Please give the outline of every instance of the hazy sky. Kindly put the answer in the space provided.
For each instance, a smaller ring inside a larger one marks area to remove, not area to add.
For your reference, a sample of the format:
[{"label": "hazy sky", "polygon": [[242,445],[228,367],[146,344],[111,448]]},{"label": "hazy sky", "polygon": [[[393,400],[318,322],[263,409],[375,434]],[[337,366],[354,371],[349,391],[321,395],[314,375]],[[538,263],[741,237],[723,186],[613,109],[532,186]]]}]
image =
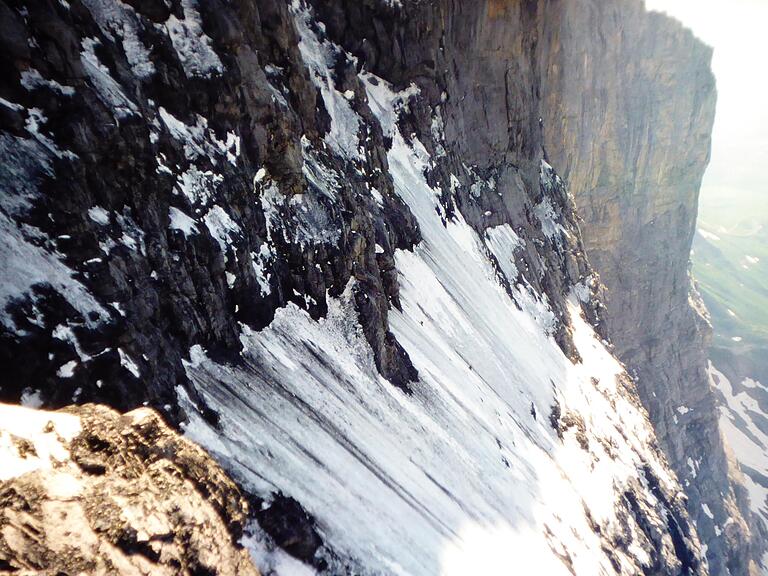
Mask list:
[{"label": "hazy sky", "polygon": [[713,69],[717,80],[718,98],[713,141],[712,158],[704,180],[701,199],[705,202],[715,198],[733,194],[759,196],[755,201],[768,202],[768,65],[766,61],[768,57],[768,0],[646,0],[646,6],[650,9],[664,12],[680,20],[700,38],[714,48]]}]

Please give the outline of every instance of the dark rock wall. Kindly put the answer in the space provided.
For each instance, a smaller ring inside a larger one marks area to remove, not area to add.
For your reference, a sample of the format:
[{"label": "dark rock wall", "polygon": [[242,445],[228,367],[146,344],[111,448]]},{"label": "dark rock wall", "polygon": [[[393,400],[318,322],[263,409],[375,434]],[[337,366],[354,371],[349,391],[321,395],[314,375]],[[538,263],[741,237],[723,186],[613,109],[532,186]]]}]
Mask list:
[{"label": "dark rock wall", "polygon": [[[3,303],[10,318],[0,333],[4,399],[18,400],[25,388],[39,389],[48,406],[65,405],[77,396],[128,408],[147,402],[174,413],[174,387],[185,380],[181,359],[195,342],[229,355],[238,353],[238,321],[260,329],[270,322],[274,310],[290,300],[322,316],[326,290],[339,294],[353,274],[359,281],[365,329],[383,373],[402,387],[414,376],[408,360],[385,329],[388,300],[396,301],[397,285],[392,259],[394,248],[408,248],[419,237],[414,222],[383,173],[384,147],[380,130],[365,135],[367,176],[327,150],[321,141],[329,119],[299,54],[297,34],[284,2],[174,2],[159,15],[153,2],[122,5],[95,1],[3,3],[0,63],[4,80],[0,87],[4,157],[3,214],[21,228],[24,242],[58,255],[73,272],[75,282],[90,292],[101,305],[90,320],[65,296],[37,281]],[[302,173],[303,159],[310,156],[315,170],[322,170],[337,182],[334,201]],[[172,208],[195,220],[193,234],[170,228]],[[313,205],[316,222],[308,221],[289,198],[303,192]],[[264,207],[266,201],[287,233],[271,237]],[[174,46],[173,22],[201,22],[202,29],[177,32],[180,49]],[[370,209],[368,186],[375,186],[383,196],[383,210]],[[31,110],[37,110],[42,138],[30,137]],[[77,362],[69,378],[57,376],[61,365]],[[13,282],[15,253],[6,256],[9,283]],[[271,181],[280,181],[278,195],[263,199]],[[97,70],[87,68],[86,46],[92,46]],[[322,227],[335,230],[334,242],[321,241]],[[68,339],[54,336],[57,325],[72,332]],[[188,39],[208,34],[207,48]],[[31,73],[44,79],[34,85],[22,79]],[[55,143],[57,154],[38,140]],[[137,39],[144,49],[127,48]],[[374,252],[376,242],[385,249],[381,255]]]},{"label": "dark rock wall", "polygon": [[[572,353],[563,298],[570,286],[587,280],[591,272],[583,251],[573,211],[573,204],[558,179],[555,192],[542,188],[543,134],[541,128],[538,59],[538,29],[545,14],[536,2],[405,2],[398,10],[382,2],[330,2],[318,0],[313,4],[331,39],[357,58],[359,66],[391,81],[398,89],[417,86],[421,97],[410,102],[411,115],[404,133],[414,133],[426,145],[436,164],[429,176],[444,192],[442,199],[446,218],[458,207],[466,220],[482,236],[486,229],[507,222],[523,237],[533,239],[518,257],[517,268],[538,293],[546,295],[560,322],[556,339],[567,354]],[[546,194],[554,199],[557,217],[571,233],[562,245],[543,233],[534,212]],[[596,321],[593,308],[586,312]]]},{"label": "dark rock wall", "polygon": [[[395,248],[409,248],[420,238],[412,216],[392,191],[381,130],[371,118],[352,60],[340,53],[333,64],[336,90],[354,94],[350,104],[365,123],[360,157],[346,159],[323,142],[332,120],[299,52],[297,31],[283,2],[175,3],[158,15],[150,3],[121,6],[94,0],[89,2],[9,4],[4,12],[2,111],[3,144],[10,162],[4,188],[3,214],[23,229],[23,241],[49,254],[56,253],[73,273],[73,284],[95,297],[91,319],[62,291],[36,281],[4,302],[9,319],[2,327],[0,356],[7,375],[2,397],[15,400],[38,389],[48,406],[64,405],[76,398],[104,401],[124,409],[146,402],[174,414],[174,387],[185,382],[181,360],[194,343],[236,357],[240,321],[257,329],[269,324],[274,310],[290,300],[322,316],[326,291],[337,295],[353,275],[358,285],[357,305],[381,372],[404,389],[415,376],[409,360],[386,328],[387,306],[397,304],[397,277],[392,256]],[[542,234],[531,209],[544,194],[539,185],[541,150],[534,51],[537,15],[535,6],[409,4],[398,10],[381,4],[318,3],[330,35],[368,67],[400,86],[416,80],[424,96],[413,103],[412,131],[431,136],[434,108],[447,96],[443,142],[451,143],[431,177],[445,190],[446,216],[457,201],[477,231],[507,221],[546,248],[526,254],[523,269],[528,280],[562,314],[564,289],[588,273],[576,234],[572,245],[561,250]],[[313,207],[311,219],[291,198],[301,193]],[[192,233],[173,228],[173,212],[194,227]],[[332,196],[317,185],[317,173],[335,182]],[[373,210],[370,187],[382,193],[383,210]],[[538,255],[567,275],[545,274]],[[561,197],[559,216],[571,219],[570,202]],[[199,22],[199,28],[178,30],[178,21]],[[568,350],[567,327],[560,329],[557,340]],[[58,375],[62,365],[77,363],[65,379]],[[459,190],[451,194],[450,172],[460,180]],[[31,139],[30,124],[35,118],[41,137]],[[204,32],[202,46],[188,39]],[[497,186],[510,193],[488,193]]]}]

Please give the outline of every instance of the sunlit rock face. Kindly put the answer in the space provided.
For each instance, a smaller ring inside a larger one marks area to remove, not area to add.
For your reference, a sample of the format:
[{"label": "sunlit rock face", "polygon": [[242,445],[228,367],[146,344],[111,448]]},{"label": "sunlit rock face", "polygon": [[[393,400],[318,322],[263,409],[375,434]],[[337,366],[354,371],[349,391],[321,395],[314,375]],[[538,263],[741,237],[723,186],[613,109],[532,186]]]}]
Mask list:
[{"label": "sunlit rock face", "polygon": [[604,6],[597,2],[571,2],[546,27],[543,96],[547,104],[544,126],[545,148],[554,167],[568,183],[582,220],[581,231],[589,258],[606,288],[604,318],[617,355],[637,378],[638,390],[662,445],[689,498],[688,508],[708,549],[711,573],[746,573],[762,547],[758,520],[748,513],[744,490],[727,460],[719,427],[715,396],[707,378],[707,350],[711,332],[704,307],[689,278],[689,255],[694,234],[699,186],[708,160],[716,94],[710,66],[711,50],[678,23],[658,13],[645,13],[641,2],[623,2]]},{"label": "sunlit rock face", "polygon": [[[161,411],[216,458],[255,504],[242,539],[259,569],[268,574],[408,574],[536,572],[551,574],[707,574],[709,565],[679,483],[663,454],[632,379],[614,356],[607,329],[614,323],[585,243],[559,151],[582,144],[565,130],[552,137],[559,102],[550,95],[556,64],[567,74],[555,37],[569,21],[591,39],[601,11],[569,12],[567,6],[542,2],[280,1],[260,0],[154,3],[89,1],[3,8],[0,62],[9,79],[0,89],[2,144],[0,226],[3,398],[36,407],[98,401],[129,410],[145,402]],[[620,5],[614,16],[630,24],[644,17],[634,4]],[[575,66],[571,78],[589,88],[600,71]],[[651,145],[653,158],[673,154]],[[660,83],[658,92],[684,88]]]},{"label": "sunlit rock face", "polygon": [[90,404],[52,412],[0,404],[0,503],[0,566],[5,573],[110,574],[203,574],[259,576],[246,550],[236,542],[236,535],[242,533],[247,517],[247,504],[237,488],[208,454],[167,426],[152,409],[142,408],[123,415],[104,406]]}]

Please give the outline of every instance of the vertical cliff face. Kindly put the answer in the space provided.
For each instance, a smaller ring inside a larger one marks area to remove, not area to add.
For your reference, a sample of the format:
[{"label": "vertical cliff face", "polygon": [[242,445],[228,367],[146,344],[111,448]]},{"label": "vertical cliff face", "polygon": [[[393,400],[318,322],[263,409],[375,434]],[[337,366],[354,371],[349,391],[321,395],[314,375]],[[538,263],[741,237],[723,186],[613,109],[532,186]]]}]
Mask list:
[{"label": "vertical cliff face", "polygon": [[[682,42],[701,50],[688,34],[648,19],[636,3],[567,4],[529,1],[210,1],[180,0],[164,4],[94,0],[54,2],[0,3],[0,66],[9,81],[0,86],[1,142],[0,254],[3,271],[0,361],[8,377],[0,391],[4,399],[51,406],[95,400],[128,409],[146,402],[160,409],[218,459],[256,503],[247,540],[261,570],[281,573],[285,550],[315,570],[333,573],[468,573],[481,559],[549,574],[706,574],[707,564],[677,480],[663,457],[632,380],[606,343],[606,320],[627,363],[641,343],[635,323],[654,328],[663,316],[671,320],[671,335],[700,330],[688,306],[687,253],[699,174],[676,170],[669,143],[648,137],[657,121],[690,152],[691,172],[706,159],[711,100],[689,102],[690,122],[656,102],[689,85],[655,80],[656,61],[636,56],[643,46],[676,64],[687,57],[673,48]],[[706,421],[709,397],[671,386],[668,399],[693,428],[678,432],[649,404],[674,465],[698,431],[713,450],[690,465],[727,488],[722,451]],[[588,254],[601,266],[632,248],[638,262],[637,281],[614,285],[606,314]],[[582,237],[573,199],[558,171],[571,179],[582,209],[605,217]],[[650,233],[671,253],[658,277],[645,267]],[[670,173],[667,191],[640,196],[636,183]],[[693,359],[661,366],[674,384],[699,365]],[[643,299],[642,286],[672,303],[665,315]],[[674,129],[679,121],[700,131],[702,147],[684,145],[694,137]],[[623,119],[642,129],[631,132],[632,155],[625,156]],[[699,481],[690,492],[703,503],[716,489]],[[626,75],[626,83],[605,84],[604,68]],[[600,196],[583,193],[591,177],[604,184]],[[623,229],[615,223],[634,219],[653,227]],[[745,530],[734,510],[731,533]],[[633,49],[611,54],[602,43]],[[615,314],[623,301],[632,315]],[[709,551],[719,563],[723,547]]]},{"label": "vertical cliff face", "polygon": [[720,434],[714,396],[706,376],[706,352],[711,332],[702,303],[691,284],[688,267],[696,217],[698,190],[708,160],[715,103],[715,84],[709,66],[711,51],[678,23],[662,15],[645,12],[641,2],[602,3],[585,1],[564,4],[546,28],[542,96],[545,102],[545,147],[551,162],[569,184],[583,221],[580,227],[589,257],[606,288],[604,317],[618,356],[637,378],[639,392],[672,465],[686,488],[689,510],[707,547],[712,574],[746,574],[753,553],[741,486],[733,481]]}]

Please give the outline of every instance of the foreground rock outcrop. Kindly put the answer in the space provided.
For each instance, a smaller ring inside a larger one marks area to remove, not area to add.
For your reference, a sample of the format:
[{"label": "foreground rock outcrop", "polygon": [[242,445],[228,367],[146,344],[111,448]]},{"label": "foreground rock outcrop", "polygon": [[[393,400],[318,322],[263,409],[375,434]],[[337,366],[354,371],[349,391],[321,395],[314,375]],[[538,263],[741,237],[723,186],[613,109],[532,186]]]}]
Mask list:
[{"label": "foreground rock outcrop", "polygon": [[154,410],[143,408],[122,415],[104,406],[90,404],[51,412],[0,404],[0,569],[3,573],[98,574],[133,574],[244,575],[259,576],[247,553],[237,542],[247,518],[247,505],[236,486],[204,451],[166,426]]}]

